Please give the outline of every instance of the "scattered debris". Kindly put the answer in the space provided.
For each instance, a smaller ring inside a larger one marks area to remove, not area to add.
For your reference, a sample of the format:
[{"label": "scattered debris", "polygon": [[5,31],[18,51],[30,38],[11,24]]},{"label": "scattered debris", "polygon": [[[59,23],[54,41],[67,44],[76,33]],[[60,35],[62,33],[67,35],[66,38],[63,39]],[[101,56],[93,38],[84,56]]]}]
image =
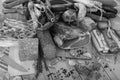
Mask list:
[{"label": "scattered debris", "polygon": [[[117,54],[120,49],[119,30],[118,26],[119,22],[118,22],[116,17],[118,12],[114,7],[110,5],[106,5],[104,2],[91,0],[6,0],[2,3],[4,8],[3,11],[5,17],[0,16],[1,17],[0,32],[0,46],[3,46],[0,49],[0,70],[6,72],[9,76],[2,80],[69,80],[94,80],[92,79],[99,80],[102,76],[100,71],[101,67],[105,69],[109,67],[108,63],[103,67],[101,63],[98,60],[96,56],[99,56],[99,60],[102,59],[103,55],[115,55],[114,60],[116,64],[117,58]],[[62,55],[58,55],[60,50],[66,52]],[[91,51],[87,48],[93,47],[96,52],[92,50]],[[4,48],[9,48],[10,51],[4,50]],[[27,71],[25,73],[23,69]],[[18,66],[20,67],[15,67]],[[1,74],[0,77],[1,79]]]}]

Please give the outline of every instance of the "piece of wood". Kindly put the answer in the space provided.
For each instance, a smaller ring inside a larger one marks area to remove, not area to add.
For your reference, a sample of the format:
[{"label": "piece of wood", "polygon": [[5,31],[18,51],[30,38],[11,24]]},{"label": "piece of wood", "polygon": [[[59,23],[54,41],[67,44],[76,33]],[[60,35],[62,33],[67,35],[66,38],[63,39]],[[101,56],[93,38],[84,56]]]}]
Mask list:
[{"label": "piece of wood", "polygon": [[3,7],[7,9],[9,9],[15,6],[17,6],[21,4],[29,1],[30,0],[10,0],[3,2]]},{"label": "piece of wood", "polygon": [[41,30],[37,31],[37,34],[42,48],[44,55],[45,58],[47,59],[51,59],[55,58],[56,52],[56,48],[51,36],[50,32],[48,30],[44,31],[39,31]]}]

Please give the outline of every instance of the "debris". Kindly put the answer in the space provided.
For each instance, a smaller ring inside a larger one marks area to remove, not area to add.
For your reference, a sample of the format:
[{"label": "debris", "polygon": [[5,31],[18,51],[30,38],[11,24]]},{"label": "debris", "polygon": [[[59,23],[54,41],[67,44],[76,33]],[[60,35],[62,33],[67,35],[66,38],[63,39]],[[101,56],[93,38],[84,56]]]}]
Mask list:
[{"label": "debris", "polygon": [[[119,28],[115,26],[116,25],[118,26],[119,22],[116,24],[116,20],[119,20],[119,18],[115,18],[118,12],[114,7],[110,5],[106,5],[105,1],[83,0],[6,0],[2,3],[4,8],[3,11],[5,17],[1,17],[0,32],[0,46],[7,48],[10,47],[10,51],[5,50],[2,48],[0,48],[0,55],[1,59],[0,64],[0,70],[4,71],[9,73],[9,78],[5,78],[5,80],[13,80],[17,79],[24,80],[37,80],[41,79],[46,80],[91,80],[97,80],[102,77],[102,73],[100,72],[102,65],[100,62],[107,56],[111,55],[111,56],[115,55],[114,60],[116,64],[117,58],[117,54],[115,54],[119,52],[120,45],[119,38]],[[3,58],[9,62],[11,61],[11,64],[4,62]],[[25,67],[26,73],[22,72]],[[106,68],[110,66],[106,65],[103,67]],[[6,55],[2,55],[3,51]],[[15,67],[18,63],[19,67]],[[11,53],[8,56],[7,53]],[[14,64],[14,67],[10,65]],[[22,68],[20,69],[20,65]]]}]

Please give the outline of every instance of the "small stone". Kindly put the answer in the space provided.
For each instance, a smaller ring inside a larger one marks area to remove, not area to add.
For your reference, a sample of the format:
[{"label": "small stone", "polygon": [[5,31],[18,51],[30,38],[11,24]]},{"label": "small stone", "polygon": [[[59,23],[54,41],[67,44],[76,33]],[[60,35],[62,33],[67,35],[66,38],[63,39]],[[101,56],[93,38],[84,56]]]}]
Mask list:
[{"label": "small stone", "polygon": [[112,71],[112,69],[109,70]]},{"label": "small stone", "polygon": [[109,66],[107,63],[104,67],[104,68],[108,68]]}]

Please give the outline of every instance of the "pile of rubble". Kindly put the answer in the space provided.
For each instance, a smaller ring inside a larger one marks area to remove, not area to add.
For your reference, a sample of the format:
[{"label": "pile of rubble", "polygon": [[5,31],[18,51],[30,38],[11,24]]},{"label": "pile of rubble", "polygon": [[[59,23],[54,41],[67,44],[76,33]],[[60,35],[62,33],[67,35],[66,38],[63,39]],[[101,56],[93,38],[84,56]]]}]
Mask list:
[{"label": "pile of rubble", "polygon": [[[120,48],[120,43],[119,36],[120,38],[119,23],[120,19],[117,15],[118,11],[113,5],[105,3],[100,1],[86,0],[30,0],[4,0],[3,5],[4,9],[2,10],[4,14],[4,19],[0,27],[0,50],[1,54],[0,65],[0,71],[2,71],[1,76],[1,80],[26,80],[24,79],[31,80],[38,80],[36,79],[43,80],[93,80],[93,77],[97,80],[102,77],[100,72],[101,65],[97,60],[98,59],[94,56],[95,54],[102,55],[113,55],[119,52]],[[68,56],[58,56],[59,50],[66,52]],[[98,52],[99,53],[93,53],[92,47]]]}]

